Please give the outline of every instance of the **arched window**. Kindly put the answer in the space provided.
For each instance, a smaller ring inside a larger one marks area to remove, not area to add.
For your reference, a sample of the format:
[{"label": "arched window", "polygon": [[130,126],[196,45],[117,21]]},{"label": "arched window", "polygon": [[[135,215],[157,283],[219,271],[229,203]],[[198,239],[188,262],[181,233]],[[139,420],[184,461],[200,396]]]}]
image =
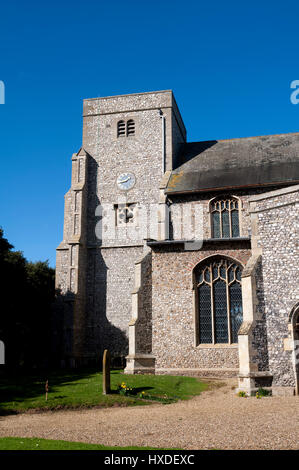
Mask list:
[{"label": "arched window", "polygon": [[135,133],[135,124],[134,120],[128,120],[127,123],[127,136],[134,135]]},{"label": "arched window", "polygon": [[198,336],[199,343],[209,344],[226,343],[230,344],[238,342],[238,331],[243,320],[241,282],[242,268],[236,263],[228,259],[219,257],[216,257],[199,264],[195,269],[194,273],[195,287],[197,290]]},{"label": "arched window", "polygon": [[291,327],[291,335],[293,350],[292,355],[293,365],[295,377],[295,391],[296,395],[299,395],[299,302],[294,307],[289,317],[289,323]]},{"label": "arched window", "polygon": [[126,125],[125,121],[121,120],[122,121],[118,121],[117,126],[117,137],[125,136],[126,134]]},{"label": "arched window", "polygon": [[213,199],[210,203],[211,225],[212,238],[234,238],[240,236],[239,219],[239,203],[238,199],[234,198],[227,198],[219,198]]}]

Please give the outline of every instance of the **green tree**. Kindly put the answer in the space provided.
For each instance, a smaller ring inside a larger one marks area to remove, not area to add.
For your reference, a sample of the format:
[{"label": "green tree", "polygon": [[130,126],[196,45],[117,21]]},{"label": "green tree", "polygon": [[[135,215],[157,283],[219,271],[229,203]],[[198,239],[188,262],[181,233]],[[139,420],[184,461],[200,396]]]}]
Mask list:
[{"label": "green tree", "polygon": [[28,262],[20,251],[13,251],[13,247],[4,236],[2,228],[0,231],[0,281],[1,303],[0,326],[0,339],[4,341],[6,348],[6,363],[10,366],[41,366],[47,363],[49,352],[51,316],[51,306],[53,302],[55,293],[54,286],[54,269],[50,268],[47,261],[34,263]]},{"label": "green tree", "polygon": [[28,261],[26,265],[27,281],[27,289],[26,296],[29,315],[28,313],[27,328],[29,326],[30,346],[27,350],[27,357],[32,365],[43,365],[47,363],[49,359],[51,336],[51,322],[52,306],[55,295],[55,270],[48,265],[48,261],[40,262],[33,263]]}]

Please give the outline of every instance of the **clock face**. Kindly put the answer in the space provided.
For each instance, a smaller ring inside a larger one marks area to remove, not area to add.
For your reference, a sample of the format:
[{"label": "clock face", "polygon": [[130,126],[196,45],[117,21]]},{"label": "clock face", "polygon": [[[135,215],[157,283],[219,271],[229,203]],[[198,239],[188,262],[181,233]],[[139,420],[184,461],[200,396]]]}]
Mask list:
[{"label": "clock face", "polygon": [[122,190],[127,190],[131,189],[134,185],[136,181],[136,180],[135,176],[131,173],[123,173],[119,175],[117,179],[117,183],[118,187]]}]

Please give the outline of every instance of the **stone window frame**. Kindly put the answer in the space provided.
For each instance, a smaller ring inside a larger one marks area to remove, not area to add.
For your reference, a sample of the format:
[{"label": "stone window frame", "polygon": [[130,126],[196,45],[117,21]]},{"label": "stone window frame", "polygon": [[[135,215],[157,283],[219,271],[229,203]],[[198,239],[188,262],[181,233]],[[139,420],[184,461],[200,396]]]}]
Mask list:
[{"label": "stone window frame", "polygon": [[[292,340],[294,340],[296,339],[294,333],[296,322],[299,318],[299,301],[292,309],[290,314],[289,315],[288,323],[289,325],[290,336]],[[298,341],[299,339],[299,330],[298,332]]]},{"label": "stone window frame", "polygon": [[[137,116],[125,116],[127,117],[122,117],[115,120],[114,125],[114,130],[116,137],[117,140],[127,138],[129,139],[136,138],[138,134],[138,118],[135,117]],[[119,135],[119,123],[124,123],[125,125],[125,130],[124,134]],[[134,124],[134,133],[132,134],[128,134],[128,124],[133,122]]]},{"label": "stone window frame", "polygon": [[[229,199],[233,200],[233,199],[237,200],[238,204],[239,229],[239,237],[229,237],[232,238],[238,238],[243,236],[243,230],[242,221],[243,219],[242,214],[244,210],[244,206],[243,202],[241,198],[233,194],[230,194],[226,193],[224,194],[215,196],[209,200],[207,205],[208,219],[209,234],[209,238],[214,238],[213,235],[213,226],[212,215],[211,206],[214,200],[217,199]],[[225,240],[224,236],[221,239]]]},{"label": "stone window frame", "polygon": [[[126,202],[123,203],[115,204],[113,206],[115,214],[115,227],[135,226],[138,225],[138,203],[134,202],[130,203]],[[128,215],[128,211],[132,215],[129,219],[125,219],[122,223],[120,220],[120,211],[124,211],[126,218]]]},{"label": "stone window frame", "polygon": [[[295,394],[298,395],[299,393],[299,383],[298,360],[298,353],[299,345],[298,347],[299,335],[298,327],[299,311],[299,301],[293,307],[289,315],[288,324],[288,334],[289,332],[288,338],[284,338],[284,350],[288,350],[291,351],[292,361],[294,374],[295,388]],[[297,325],[297,332],[296,330]]]},{"label": "stone window frame", "polygon": [[[198,289],[196,283],[196,279],[195,272],[199,265],[207,263],[209,260],[218,259],[225,259],[233,263],[238,265],[242,269],[241,276],[241,280],[240,284],[242,290],[242,273],[244,269],[244,264],[239,260],[230,256],[225,255],[220,253],[215,253],[204,258],[195,264],[192,270],[192,275],[193,307],[192,305],[193,315],[194,334],[193,343],[194,347],[198,349],[238,349],[238,343],[200,343],[199,332],[199,326]],[[242,299],[242,307],[243,305],[243,297]],[[243,312],[244,314],[244,307]]]}]

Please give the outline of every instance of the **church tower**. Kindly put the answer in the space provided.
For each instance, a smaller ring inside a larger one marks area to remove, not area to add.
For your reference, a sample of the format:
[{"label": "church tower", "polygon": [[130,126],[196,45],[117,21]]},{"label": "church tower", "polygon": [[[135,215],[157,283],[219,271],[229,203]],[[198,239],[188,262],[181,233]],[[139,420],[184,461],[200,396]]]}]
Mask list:
[{"label": "church tower", "polygon": [[[100,359],[103,350],[108,347],[114,356],[125,356],[128,352],[129,323],[134,325],[134,303],[143,302],[144,318],[138,321],[145,331],[150,327],[151,297],[150,293],[151,257],[145,242],[147,238],[163,238],[167,236],[163,223],[165,216],[162,210],[150,219],[152,208],[165,202],[163,187],[171,170],[177,166],[181,146],[186,140],[186,131],[172,91],[153,92],[83,100],[83,147],[72,157],[72,185],[65,198],[64,234],[62,242],[57,249],[56,286],[60,290],[61,320],[63,335],[61,339],[63,359],[70,365],[83,364]],[[150,291],[142,300],[138,292],[141,276]],[[145,335],[143,346],[138,348],[146,354],[151,354],[151,345],[145,339],[151,335]],[[151,224],[159,228],[156,233]]]}]

